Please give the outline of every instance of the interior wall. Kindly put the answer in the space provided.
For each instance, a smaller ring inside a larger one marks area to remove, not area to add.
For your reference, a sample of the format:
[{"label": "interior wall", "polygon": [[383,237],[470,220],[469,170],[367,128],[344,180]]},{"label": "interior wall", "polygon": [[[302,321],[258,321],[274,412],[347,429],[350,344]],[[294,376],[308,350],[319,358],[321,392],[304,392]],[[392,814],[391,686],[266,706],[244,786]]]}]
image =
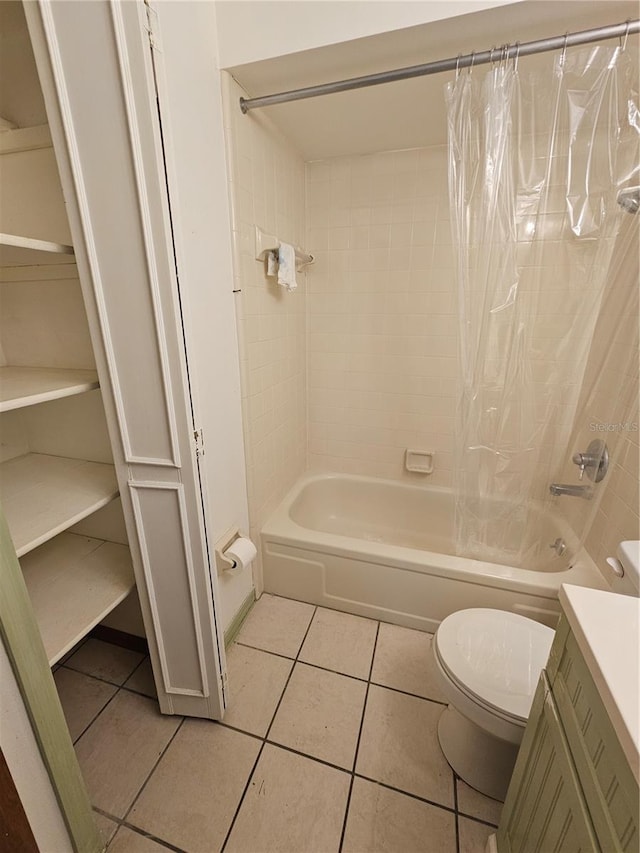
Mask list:
[{"label": "interior wall", "polygon": [[0,745],[39,849],[43,851],[56,851],[60,853],[71,853],[73,847],[46,767],[43,761],[40,751],[23,698],[13,672],[5,644],[0,641],[0,676],[2,687],[0,694]]},{"label": "interior wall", "polygon": [[[238,98],[246,94],[229,75],[223,73],[226,135],[231,197],[236,303],[239,334],[242,383],[242,401],[251,537],[258,543],[261,525],[306,467],[306,284],[304,272],[297,275],[298,288],[290,293],[266,275],[264,262],[255,260],[254,229],[256,225],[280,240],[302,246],[305,239],[305,170],[302,158],[264,114],[243,115],[238,107]],[[255,576],[257,592],[262,591],[261,568],[258,562]]]},{"label": "interior wall", "polygon": [[245,63],[404,28],[513,3],[520,0],[375,0],[307,0],[303,3],[298,0],[246,0],[240,4],[235,0],[217,0],[216,4],[219,22],[219,51],[221,67],[226,68]]},{"label": "interior wall", "polygon": [[[307,163],[307,248],[318,257],[308,274],[309,468],[322,471],[336,471],[446,486],[453,486],[455,417],[459,370],[457,300],[447,181],[447,148],[443,146],[332,159]],[[593,321],[576,315],[567,264],[571,262],[562,211],[565,203],[560,170],[553,172],[548,211],[537,220],[537,234],[546,241],[543,255],[528,250],[530,237],[523,233],[521,258],[523,302],[540,314],[532,328],[532,341],[538,355],[533,379],[537,382],[554,373],[557,364],[545,360],[549,336],[564,334],[572,324],[579,323],[586,353]],[[536,415],[541,440],[534,467],[533,497],[544,501],[554,475],[554,459],[563,454],[572,428],[576,399],[568,390],[560,404],[541,405]],[[435,452],[433,474],[408,473],[403,465],[406,448]],[[540,287],[540,310],[528,297]]]},{"label": "interior wall", "polygon": [[[453,441],[457,368],[457,322],[455,313],[454,262],[450,231],[445,146],[322,161],[307,164],[308,249],[318,256],[308,275],[309,391],[309,462],[312,469],[420,481],[448,487],[452,483]],[[404,468],[405,448],[435,451],[435,472],[429,476],[407,472]]]},{"label": "interior wall", "polygon": [[[622,541],[638,539],[640,527],[640,510],[639,505],[640,483],[638,384],[639,347],[638,308],[639,256],[637,220],[625,213],[612,264],[612,272],[608,280],[585,374],[584,390],[588,400],[585,406],[580,438],[584,449],[593,438],[606,440],[612,457],[612,465],[603,484],[606,488],[592,523],[585,544],[588,552],[606,577],[612,574],[606,559],[615,555],[618,544]],[[566,504],[566,513],[580,513],[581,506]]]},{"label": "interior wall", "polygon": [[[215,48],[217,40],[216,4],[187,2],[164,2],[157,5],[157,24],[163,48],[155,56],[174,235],[183,314],[188,331],[187,340],[191,387],[194,395],[196,424],[204,431],[204,453],[199,461],[206,474],[210,548],[231,528],[248,529],[248,516],[244,452],[242,436],[241,393],[235,311],[228,188],[221,87]],[[252,591],[253,585],[251,566],[240,571],[226,572],[217,579],[223,631],[227,629]]]}]

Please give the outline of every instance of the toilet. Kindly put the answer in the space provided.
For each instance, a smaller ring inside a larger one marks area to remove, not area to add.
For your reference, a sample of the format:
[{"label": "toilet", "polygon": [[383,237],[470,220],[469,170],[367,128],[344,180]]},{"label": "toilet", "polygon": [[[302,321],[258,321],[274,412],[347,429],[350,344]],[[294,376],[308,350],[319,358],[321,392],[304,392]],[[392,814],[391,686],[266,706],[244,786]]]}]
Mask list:
[{"label": "toilet", "polygon": [[493,609],[476,608],[459,611],[445,618],[434,635],[432,649],[442,689],[449,703],[439,720],[438,735],[441,748],[449,764],[462,779],[474,788],[495,799],[504,800],[541,671],[546,664],[554,635],[551,628],[517,614]]},{"label": "toilet", "polygon": [[[475,608],[458,611],[445,618],[436,631],[431,646],[441,687],[449,703],[439,719],[438,736],[442,751],[454,771],[473,788],[495,799],[504,800],[526,724],[541,671],[546,665],[554,635],[551,628],[515,613],[491,609]],[[616,559],[610,559],[616,576],[611,581],[612,592],[638,596],[640,555],[639,542],[624,542],[619,545]]]}]

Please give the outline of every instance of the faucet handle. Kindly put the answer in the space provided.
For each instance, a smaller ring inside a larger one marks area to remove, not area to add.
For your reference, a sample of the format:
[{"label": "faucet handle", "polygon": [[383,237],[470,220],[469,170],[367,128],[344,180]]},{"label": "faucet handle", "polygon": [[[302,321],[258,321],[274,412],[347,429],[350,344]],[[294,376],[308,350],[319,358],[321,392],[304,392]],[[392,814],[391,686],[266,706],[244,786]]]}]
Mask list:
[{"label": "faucet handle", "polygon": [[579,480],[583,480],[584,473],[587,466],[587,461],[584,454],[580,453],[575,453],[572,458],[572,462],[580,468],[579,476]]},{"label": "faucet handle", "polygon": [[580,470],[579,479],[582,480],[585,472],[591,481],[598,483],[603,479],[607,472],[609,461],[608,449],[606,443],[598,439],[594,439],[589,445],[586,451],[582,453],[578,452],[573,455],[572,462],[578,466]]}]

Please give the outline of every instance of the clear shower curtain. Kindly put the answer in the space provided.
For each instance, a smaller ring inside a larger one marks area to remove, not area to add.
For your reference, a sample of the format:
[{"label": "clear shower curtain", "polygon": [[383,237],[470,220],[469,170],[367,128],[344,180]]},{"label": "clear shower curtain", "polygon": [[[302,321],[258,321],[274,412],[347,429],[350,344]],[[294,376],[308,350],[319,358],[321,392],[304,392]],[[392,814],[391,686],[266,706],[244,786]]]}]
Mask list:
[{"label": "clear shower curtain", "polygon": [[615,201],[620,188],[638,182],[638,144],[640,123],[632,77],[634,65],[618,45],[586,47],[554,57],[538,56],[527,72],[512,62],[496,64],[484,75],[478,69],[459,75],[447,88],[450,199],[458,283],[460,386],[456,436],[456,546],[458,553],[478,559],[539,569],[550,553],[538,520],[554,472],[562,469],[615,240],[624,213]]}]

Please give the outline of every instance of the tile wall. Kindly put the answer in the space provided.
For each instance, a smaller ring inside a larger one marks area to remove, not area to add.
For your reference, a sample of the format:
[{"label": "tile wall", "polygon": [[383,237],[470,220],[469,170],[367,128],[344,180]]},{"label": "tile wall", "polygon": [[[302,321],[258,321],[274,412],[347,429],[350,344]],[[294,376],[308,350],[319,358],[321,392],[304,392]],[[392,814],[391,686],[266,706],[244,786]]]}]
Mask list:
[{"label": "tile wall", "polygon": [[[228,145],[231,171],[235,262],[243,377],[244,422],[252,524],[255,534],[289,487],[306,470],[344,472],[446,486],[453,484],[453,450],[458,363],[454,256],[450,231],[446,146],[345,157],[306,163],[264,115],[243,116],[235,107],[243,90],[225,74]],[[601,568],[619,540],[638,536],[638,432],[629,431],[623,438],[606,497],[599,510],[587,545]],[[563,224],[554,207],[538,226],[547,241],[544,258],[549,270],[525,270],[522,290],[527,290],[528,273],[542,279],[544,306],[536,332],[543,350],[544,337],[564,328],[567,300],[561,292],[569,256],[561,240]],[[299,290],[290,296],[269,281],[253,255],[253,224],[313,251],[317,262],[299,277]],[[543,461],[552,457],[554,448],[571,430],[564,412],[558,407],[555,426],[545,416]],[[421,449],[435,452],[435,471],[427,477],[404,470],[405,448]],[[550,468],[541,465],[539,497],[548,490]],[[606,420],[606,404],[597,417]],[[624,281],[637,280],[627,271]]]},{"label": "tile wall", "polygon": [[318,259],[308,273],[308,340],[309,468],[423,482],[425,475],[411,474],[404,469],[405,448],[435,451],[435,469],[428,482],[438,485],[451,485],[457,358],[453,262],[447,194],[446,148],[438,147],[340,158],[307,163],[307,247]]},{"label": "tile wall", "polygon": [[[585,376],[584,427],[581,434],[585,448],[593,438],[605,439],[613,460],[607,477],[607,488],[593,518],[586,541],[587,550],[605,575],[611,572],[605,558],[615,555],[618,542],[638,538],[640,534],[639,492],[640,486],[638,386],[639,347],[638,310],[639,255],[638,248],[638,222],[626,214],[614,252],[610,276],[605,294]],[[583,508],[574,504],[566,509],[579,514]]]},{"label": "tile wall", "polygon": [[[226,72],[223,76],[227,151],[229,166],[232,216],[236,303],[239,330],[246,462],[252,539],[257,542],[262,524],[306,466],[306,286],[304,273],[298,275],[298,289],[291,294],[265,275],[265,265],[255,259],[254,230],[255,225],[287,242],[303,245],[305,237],[305,169],[303,160],[266,116],[257,111],[246,116],[238,109],[238,98],[246,94]],[[261,589],[258,569],[258,593]]]}]

